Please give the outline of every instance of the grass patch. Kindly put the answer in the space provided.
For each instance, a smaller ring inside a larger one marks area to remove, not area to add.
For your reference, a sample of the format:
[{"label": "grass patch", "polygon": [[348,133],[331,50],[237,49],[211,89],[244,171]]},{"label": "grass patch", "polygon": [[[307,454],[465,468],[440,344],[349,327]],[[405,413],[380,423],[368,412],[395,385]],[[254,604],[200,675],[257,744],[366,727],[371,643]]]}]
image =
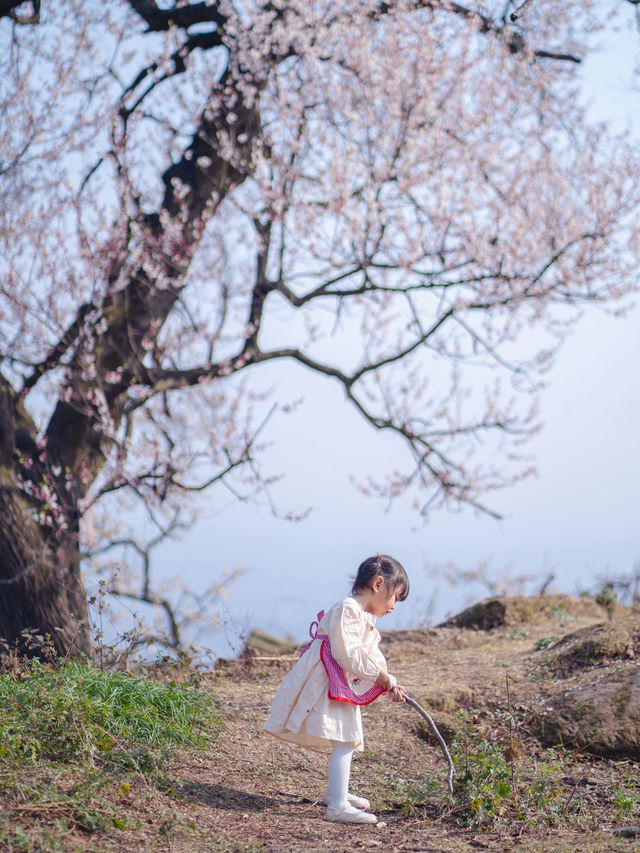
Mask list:
[{"label": "grass patch", "polygon": [[67,833],[136,829],[136,819],[129,815],[130,792],[135,781],[163,785],[161,772],[177,748],[202,747],[211,743],[222,729],[222,721],[210,697],[190,686],[102,670],[76,661],[57,666],[34,660],[20,662],[0,676],[0,792],[4,806],[0,821],[0,844],[17,850],[56,849]]},{"label": "grass patch", "polygon": [[148,774],[163,765],[171,747],[182,745],[201,745],[220,730],[220,721],[209,698],[194,689],[177,684],[153,681],[119,672],[108,672],[78,663],[69,663],[59,669],[35,660],[24,663],[18,671],[0,675],[0,703],[4,710],[0,724],[0,762],[32,762],[41,757],[56,761],[91,764],[98,761],[134,769]]},{"label": "grass patch", "polygon": [[509,712],[492,718],[482,712],[461,709],[458,714],[460,731],[448,744],[455,768],[453,797],[443,792],[443,778],[434,776],[382,780],[392,804],[389,814],[402,813],[428,821],[434,819],[441,823],[484,831],[494,831],[521,834],[535,828],[558,827],[593,830],[600,825],[613,826],[634,820],[640,806],[640,783],[634,775],[621,773],[612,763],[586,762],[582,756],[542,747],[535,739],[527,738],[522,719]]}]

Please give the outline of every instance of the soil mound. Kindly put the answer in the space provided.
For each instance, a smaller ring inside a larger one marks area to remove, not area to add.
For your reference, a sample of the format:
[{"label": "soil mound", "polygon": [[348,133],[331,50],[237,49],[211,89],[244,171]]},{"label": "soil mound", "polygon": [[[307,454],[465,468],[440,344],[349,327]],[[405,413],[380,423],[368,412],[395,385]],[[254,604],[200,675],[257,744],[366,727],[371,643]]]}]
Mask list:
[{"label": "soil mound", "polygon": [[640,614],[631,613],[621,618],[583,628],[565,636],[550,646],[544,660],[544,666],[552,671],[556,677],[564,677],[576,671],[615,661],[640,659]]},{"label": "soil mound", "polygon": [[552,707],[537,719],[537,735],[547,745],[582,749],[597,755],[612,758],[629,758],[640,761],[640,668],[627,665],[605,675],[594,682],[570,688],[554,696]]},{"label": "soil mound", "polygon": [[568,634],[548,648],[540,664],[541,669],[567,685],[549,697],[549,705],[536,719],[534,729],[544,743],[582,749],[604,757],[640,759],[640,670],[636,662],[640,655],[640,613],[631,613],[621,618],[586,627]]},{"label": "soil mound", "polygon": [[[554,617],[573,616],[583,618],[591,618],[595,621],[606,621],[609,617],[609,611],[589,597],[573,597],[565,594],[545,595],[534,596],[494,597],[475,604],[437,626],[438,627],[456,627],[465,629],[486,631],[503,626],[527,623],[531,624]],[[617,607],[623,612],[627,612],[627,608]]]}]

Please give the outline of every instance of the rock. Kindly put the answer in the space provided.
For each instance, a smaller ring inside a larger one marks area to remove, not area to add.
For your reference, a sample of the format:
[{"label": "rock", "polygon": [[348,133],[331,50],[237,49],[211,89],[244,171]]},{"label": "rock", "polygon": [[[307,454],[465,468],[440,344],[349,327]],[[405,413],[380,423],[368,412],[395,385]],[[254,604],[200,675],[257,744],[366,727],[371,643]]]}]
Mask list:
[{"label": "rock", "polygon": [[617,828],[613,830],[613,835],[620,837],[627,838],[635,838],[640,837],[640,826],[629,826]]},{"label": "rock", "polygon": [[290,641],[284,641],[265,632],[256,628],[252,630],[245,647],[245,652],[251,652],[259,654],[276,655],[289,655],[300,649],[300,645]]},{"label": "rock", "polygon": [[[579,618],[587,618],[604,622],[610,617],[607,609],[588,597],[574,597],[562,594],[549,595],[502,597],[487,599],[470,607],[442,623],[436,627],[457,627],[466,629],[487,631],[502,626],[537,622],[556,617],[559,624]],[[629,609],[617,604],[613,612],[616,616],[627,613]]]},{"label": "rock", "polygon": [[494,598],[475,604],[436,627],[456,627],[477,630],[489,630],[506,624],[506,603],[505,599]]},{"label": "rock", "polygon": [[[536,720],[534,727],[539,738],[548,745],[569,748],[579,748],[603,757],[640,759],[640,670],[636,665],[620,667],[593,681],[556,693],[551,700],[552,707]],[[594,674],[599,674],[602,670],[594,670]]]}]

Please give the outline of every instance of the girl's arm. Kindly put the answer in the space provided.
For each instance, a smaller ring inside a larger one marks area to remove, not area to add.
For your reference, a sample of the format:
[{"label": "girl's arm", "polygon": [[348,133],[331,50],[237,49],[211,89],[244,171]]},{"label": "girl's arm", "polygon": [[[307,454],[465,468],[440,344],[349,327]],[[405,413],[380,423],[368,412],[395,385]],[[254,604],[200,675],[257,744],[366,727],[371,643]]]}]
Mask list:
[{"label": "girl's arm", "polygon": [[363,626],[362,613],[358,605],[347,602],[333,612],[327,628],[332,655],[345,670],[367,680],[378,683],[386,689],[391,689],[376,680],[383,675],[394,687],[395,679],[386,672],[386,662],[380,650],[375,647],[368,650],[363,646],[362,639]]}]

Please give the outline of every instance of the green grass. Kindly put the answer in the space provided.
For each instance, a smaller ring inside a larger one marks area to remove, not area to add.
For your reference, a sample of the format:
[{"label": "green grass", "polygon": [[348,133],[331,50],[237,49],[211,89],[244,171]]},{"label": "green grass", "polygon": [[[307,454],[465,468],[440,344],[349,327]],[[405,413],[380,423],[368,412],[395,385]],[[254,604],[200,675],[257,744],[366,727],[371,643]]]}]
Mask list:
[{"label": "green grass", "polygon": [[[492,719],[477,712],[460,709],[458,715],[461,730],[448,745],[455,768],[453,796],[444,793],[441,776],[409,779],[390,779],[382,773],[382,782],[387,787],[389,800],[404,813],[427,821],[437,814],[440,823],[487,831],[524,830],[553,826],[572,830],[636,823],[640,802],[640,784],[635,773],[623,773],[614,763],[542,746],[527,735],[523,720],[511,712]],[[593,776],[599,777],[598,782],[584,781]]]},{"label": "green grass", "polygon": [[198,691],[172,682],[168,684],[131,676],[121,672],[108,672],[78,663],[69,663],[60,669],[31,660],[15,672],[0,675],[0,707],[4,708],[0,722],[0,762],[36,761],[40,757],[58,761],[72,761],[78,764],[113,763],[148,773],[162,765],[174,746],[200,744],[220,730],[220,721],[209,699]]},{"label": "green grass", "polygon": [[[138,819],[128,808],[133,788],[167,787],[161,772],[171,757],[184,747],[203,747],[211,743],[222,729],[222,721],[210,697],[192,687],[104,670],[74,661],[58,667],[35,660],[17,662],[0,676],[0,844],[0,848],[29,851],[62,849],[67,842],[62,839],[104,831],[135,830]],[[86,848],[83,840],[78,849]]]}]

